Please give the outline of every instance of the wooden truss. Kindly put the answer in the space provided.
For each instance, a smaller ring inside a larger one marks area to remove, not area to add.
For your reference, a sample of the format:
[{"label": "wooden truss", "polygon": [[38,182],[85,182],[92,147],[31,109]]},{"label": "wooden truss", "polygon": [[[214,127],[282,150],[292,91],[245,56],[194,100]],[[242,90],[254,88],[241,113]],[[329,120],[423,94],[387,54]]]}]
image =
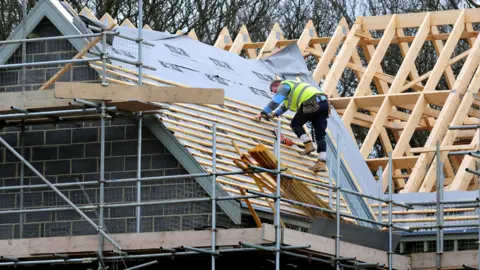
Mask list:
[{"label": "wooden truss", "polygon": [[[233,40],[227,28],[221,30],[214,46],[238,54],[257,59],[266,57],[293,43],[297,44],[306,59],[314,59],[315,64],[312,70],[313,77],[331,97],[331,102],[356,141],[360,141],[360,151],[373,172],[381,165],[384,172],[382,176],[383,189],[387,190],[388,155],[392,155],[395,189],[401,192],[430,192],[435,190],[435,174],[436,168],[435,145],[438,140],[441,144],[441,161],[444,165],[446,190],[468,190],[478,188],[471,174],[466,173],[465,168],[475,169],[475,160],[470,156],[447,156],[450,151],[477,149],[478,132],[448,130],[448,126],[480,123],[479,102],[476,98],[480,85],[480,39],[476,39],[479,31],[474,31],[474,25],[480,22],[480,9],[459,10],[364,17],[359,17],[351,27],[342,18],[331,37],[318,37],[313,24],[310,20],[298,39],[285,40],[279,24],[275,24],[265,41],[253,42],[246,27],[242,26]],[[358,85],[350,97],[340,97],[337,88],[345,70],[350,70],[355,74]],[[425,46],[434,46],[434,52],[430,59],[436,59],[433,69],[420,75],[415,62]],[[381,67],[389,63],[385,52],[396,46],[404,59],[395,74],[386,74]],[[411,148],[410,143],[416,131],[424,131],[429,135],[423,147]],[[370,158],[372,150],[378,139],[386,156]],[[368,128],[366,138],[360,138],[352,131],[352,125]],[[447,82],[448,90],[437,89],[442,77]],[[113,23],[111,16],[105,14],[100,20],[106,23]],[[84,9],[80,14],[95,18],[88,9]],[[134,27],[130,21],[126,20],[120,25]],[[195,31],[191,30],[187,36],[196,39]],[[460,64],[460,71],[455,73],[452,67]],[[469,47],[458,53],[460,44]],[[404,34],[413,31],[414,35]],[[372,91],[372,82],[376,91]],[[145,29],[151,28],[146,24]]]},{"label": "wooden truss", "polygon": [[[437,141],[441,142],[441,161],[445,164],[446,188],[450,190],[465,190],[477,188],[472,181],[473,176],[465,172],[465,168],[474,169],[475,163],[472,157],[448,157],[448,151],[471,150],[477,147],[478,135],[470,131],[451,131],[447,128],[452,125],[473,124],[480,123],[476,97],[480,84],[480,71],[476,71],[480,62],[478,32],[473,30],[474,24],[480,22],[480,9],[461,10],[368,17],[359,17],[351,28],[343,18],[330,38],[318,38],[312,21],[308,22],[301,36],[295,40],[284,40],[279,25],[275,24],[266,42],[250,42],[247,29],[243,26],[233,42],[226,28],[221,31],[215,46],[237,53],[244,51],[250,57],[264,57],[294,42],[300,47],[305,57],[312,56],[316,59],[316,65],[312,70],[314,78],[331,97],[332,103],[355,139],[351,126],[355,125],[369,128],[368,133],[360,145],[360,150],[372,170],[383,167],[383,190],[387,189],[388,157],[368,158],[378,138],[385,153],[392,156],[395,185],[402,192],[432,192],[435,188],[435,173],[436,167],[435,146]],[[436,49],[433,57],[436,61],[432,70],[419,75],[415,63],[423,46],[429,44]],[[342,75],[347,68],[355,73],[358,83],[352,97],[339,97],[337,86]],[[385,56],[388,49],[395,46],[399,48],[404,58],[396,74],[385,74],[382,67],[388,60]],[[429,131],[428,139],[422,148],[410,148],[410,142],[415,132],[420,130]],[[450,90],[436,89],[443,75]],[[455,75],[451,66],[463,61],[460,72]],[[455,55],[461,42],[468,44],[469,48]],[[415,35],[407,36],[403,33],[405,28],[416,31]],[[440,33],[439,28],[451,27],[450,32]],[[381,38],[372,38],[373,32],[382,32]],[[377,93],[373,92],[371,86],[373,80]],[[395,136],[390,140],[387,130]]]}]

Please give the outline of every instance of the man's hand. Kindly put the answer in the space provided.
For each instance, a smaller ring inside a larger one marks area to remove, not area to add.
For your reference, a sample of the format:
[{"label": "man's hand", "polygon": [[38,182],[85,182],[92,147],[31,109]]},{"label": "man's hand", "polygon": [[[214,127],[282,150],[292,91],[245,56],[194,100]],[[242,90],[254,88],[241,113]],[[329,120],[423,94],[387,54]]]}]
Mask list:
[{"label": "man's hand", "polygon": [[272,119],[276,119],[274,118],[278,117],[275,112],[271,112],[273,113],[269,114],[269,118]]},{"label": "man's hand", "polygon": [[262,117],[262,115],[260,111],[258,114],[254,116],[254,120],[258,122],[260,122]]}]

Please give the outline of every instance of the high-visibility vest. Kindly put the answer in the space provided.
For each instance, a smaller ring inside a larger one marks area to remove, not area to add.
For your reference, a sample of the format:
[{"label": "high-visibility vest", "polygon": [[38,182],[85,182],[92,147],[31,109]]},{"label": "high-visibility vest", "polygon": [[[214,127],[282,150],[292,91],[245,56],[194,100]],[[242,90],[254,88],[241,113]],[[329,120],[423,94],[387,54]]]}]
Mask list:
[{"label": "high-visibility vest", "polygon": [[289,80],[285,80],[280,83],[282,84],[286,84],[290,86],[290,92],[288,96],[284,101],[285,107],[290,110],[296,112],[300,107],[303,102],[309,99],[313,96],[319,94],[325,94],[316,87],[308,83],[297,81]]}]

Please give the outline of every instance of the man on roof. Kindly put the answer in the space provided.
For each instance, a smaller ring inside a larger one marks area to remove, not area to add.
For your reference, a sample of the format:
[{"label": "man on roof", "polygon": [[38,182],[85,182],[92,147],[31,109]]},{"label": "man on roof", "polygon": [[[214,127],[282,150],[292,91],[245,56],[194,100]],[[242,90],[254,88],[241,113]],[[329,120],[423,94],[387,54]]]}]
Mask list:
[{"label": "man on roof", "polygon": [[303,129],[303,125],[310,121],[314,130],[317,147],[318,157],[318,161],[309,169],[315,172],[322,172],[326,171],[326,140],[325,140],[327,124],[327,119],[330,113],[330,109],[328,96],[316,86],[305,82],[290,80],[274,80],[270,85],[271,92],[275,93],[270,102],[255,116],[255,120],[260,121],[262,117],[266,119],[274,118],[284,114],[288,109],[296,113],[291,122],[290,126],[299,139],[304,143],[305,149],[299,153],[302,155],[308,155],[315,150],[315,146],[310,138]]}]

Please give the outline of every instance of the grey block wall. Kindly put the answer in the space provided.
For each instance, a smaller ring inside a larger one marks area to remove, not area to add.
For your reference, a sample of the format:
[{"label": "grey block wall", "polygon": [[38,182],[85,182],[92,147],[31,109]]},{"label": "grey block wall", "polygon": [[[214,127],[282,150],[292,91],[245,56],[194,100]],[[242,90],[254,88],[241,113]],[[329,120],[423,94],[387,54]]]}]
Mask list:
[{"label": "grey block wall", "polygon": [[[26,128],[24,140],[25,150],[24,157],[52,183],[78,182],[75,186],[59,188],[61,192],[78,205],[97,205],[99,198],[99,186],[81,186],[82,181],[99,181],[100,162],[100,130],[98,121],[83,122],[85,123],[33,126]],[[137,125],[135,121],[127,119],[115,119],[106,125],[105,179],[135,178],[137,169]],[[211,214],[211,202],[148,206],[141,206],[141,232],[202,229],[210,226]],[[73,210],[66,211],[36,212],[25,214],[23,238],[95,234],[95,230]],[[144,126],[142,145],[142,177],[170,175],[187,173],[161,143],[148,129]],[[142,183],[141,201],[206,197],[207,193],[193,179],[188,178],[177,180],[161,180]],[[29,62],[71,58],[77,53],[68,41],[28,43],[27,49]],[[135,232],[135,207],[105,209],[105,225],[109,233]],[[45,207],[64,207],[68,204],[47,187],[39,189],[24,189],[24,208],[31,209]],[[0,186],[17,186],[20,182],[20,162],[7,149],[0,147]],[[107,184],[105,188],[105,203],[124,203],[136,201],[136,193],[135,182],[129,183]],[[58,70],[60,66],[37,66],[27,70],[27,90],[36,90]],[[19,214],[1,214],[0,219],[0,239],[19,238]],[[89,82],[98,81],[97,73],[84,64],[76,64],[71,71],[62,76],[61,81],[78,81]],[[21,90],[20,81],[21,76],[20,69],[0,70],[0,91],[8,92]],[[0,192],[0,211],[20,208],[20,190],[6,190]],[[20,138],[19,128],[9,127],[1,130],[0,135],[19,152]],[[51,36],[60,34],[50,22],[44,20],[35,32],[40,36]],[[44,184],[41,179],[25,167],[25,185]],[[229,218],[218,208],[218,227],[234,227]],[[9,59],[9,63],[21,62],[19,50]],[[98,213],[94,211],[86,211],[87,215],[98,223]],[[246,224],[251,224],[251,220],[246,217]]]}]

